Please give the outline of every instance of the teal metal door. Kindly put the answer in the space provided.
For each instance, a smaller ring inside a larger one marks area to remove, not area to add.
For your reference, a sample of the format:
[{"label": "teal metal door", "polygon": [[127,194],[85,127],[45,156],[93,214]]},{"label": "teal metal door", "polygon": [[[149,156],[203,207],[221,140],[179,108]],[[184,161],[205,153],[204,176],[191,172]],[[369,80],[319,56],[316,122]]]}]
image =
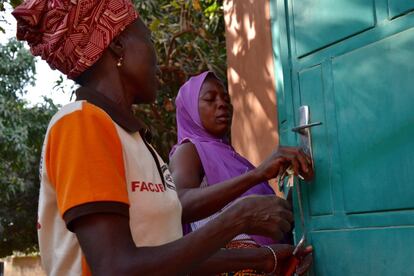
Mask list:
[{"label": "teal metal door", "polygon": [[[271,0],[272,28],[276,66],[277,91],[281,142],[285,144],[297,144],[297,137],[290,129],[298,124],[297,111],[300,105],[309,105],[312,121],[320,121],[324,124],[312,129],[313,150],[316,176],[312,183],[301,183],[305,213],[305,223],[308,240],[314,247],[314,267],[310,274],[319,276],[364,275],[414,275],[414,0]],[[296,238],[300,238],[302,230],[297,226]],[[300,218],[296,212],[297,225]],[[297,197],[294,198],[296,211]]]}]

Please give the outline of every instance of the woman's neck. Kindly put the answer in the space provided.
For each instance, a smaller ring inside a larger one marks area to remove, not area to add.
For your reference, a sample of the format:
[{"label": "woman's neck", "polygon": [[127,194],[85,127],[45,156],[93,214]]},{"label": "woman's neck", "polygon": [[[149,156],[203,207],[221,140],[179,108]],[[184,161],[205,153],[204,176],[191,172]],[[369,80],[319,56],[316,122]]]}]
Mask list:
[{"label": "woman's neck", "polygon": [[120,108],[130,113],[132,105],[134,102],[133,98],[127,90],[124,85],[120,75],[117,70],[104,70],[109,67],[99,66],[92,72],[88,73],[88,80],[84,82],[83,86],[89,89],[93,90],[107,98]]}]

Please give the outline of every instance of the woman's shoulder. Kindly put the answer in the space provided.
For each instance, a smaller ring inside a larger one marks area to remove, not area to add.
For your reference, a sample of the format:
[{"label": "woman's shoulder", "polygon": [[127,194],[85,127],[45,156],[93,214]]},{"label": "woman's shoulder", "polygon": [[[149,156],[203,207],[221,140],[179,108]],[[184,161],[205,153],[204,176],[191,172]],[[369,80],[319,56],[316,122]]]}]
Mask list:
[{"label": "woman's shoulder", "polygon": [[194,169],[202,169],[201,161],[196,147],[191,141],[188,140],[176,146],[174,153],[170,156],[170,168],[173,170],[177,168],[178,167],[184,167]]},{"label": "woman's shoulder", "polygon": [[98,126],[100,121],[107,123],[107,121],[111,121],[111,119],[107,113],[103,110],[98,107],[91,104],[85,101],[76,101],[67,104],[61,107],[52,117],[49,123],[49,128],[53,126],[64,119],[71,119],[72,122],[74,117],[77,117],[79,121],[84,121],[87,119],[93,118],[94,124],[90,126]]},{"label": "woman's shoulder", "polygon": [[197,157],[199,160],[199,158],[196,146],[189,140],[185,140],[185,141],[175,146],[175,148],[174,152],[171,156],[170,159],[173,160],[178,158],[179,159],[183,158],[184,157]]}]

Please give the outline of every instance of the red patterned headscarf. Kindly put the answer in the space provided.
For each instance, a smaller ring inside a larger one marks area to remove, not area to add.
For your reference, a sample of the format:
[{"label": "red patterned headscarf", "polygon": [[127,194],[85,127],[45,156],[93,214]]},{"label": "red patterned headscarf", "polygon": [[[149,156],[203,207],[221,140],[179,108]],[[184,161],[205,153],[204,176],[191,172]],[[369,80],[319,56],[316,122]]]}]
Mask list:
[{"label": "red patterned headscarf", "polygon": [[100,58],[107,46],[111,43],[112,39],[124,30],[126,26],[135,21],[138,16],[130,0],[27,0],[12,12],[17,21],[17,38],[28,42],[33,55],[40,56],[49,64],[52,69],[57,69],[73,80],[91,66]]}]

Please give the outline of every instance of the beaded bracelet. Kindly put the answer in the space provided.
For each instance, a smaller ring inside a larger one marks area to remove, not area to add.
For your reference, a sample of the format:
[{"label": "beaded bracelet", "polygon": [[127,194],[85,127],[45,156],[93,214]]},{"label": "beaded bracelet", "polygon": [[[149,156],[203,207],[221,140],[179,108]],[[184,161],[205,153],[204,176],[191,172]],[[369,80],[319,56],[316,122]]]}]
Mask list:
[{"label": "beaded bracelet", "polygon": [[269,246],[267,245],[263,246],[267,248],[272,252],[274,259],[274,265],[273,270],[268,274],[272,274],[276,272],[278,262],[277,260],[277,256],[274,250]]}]

